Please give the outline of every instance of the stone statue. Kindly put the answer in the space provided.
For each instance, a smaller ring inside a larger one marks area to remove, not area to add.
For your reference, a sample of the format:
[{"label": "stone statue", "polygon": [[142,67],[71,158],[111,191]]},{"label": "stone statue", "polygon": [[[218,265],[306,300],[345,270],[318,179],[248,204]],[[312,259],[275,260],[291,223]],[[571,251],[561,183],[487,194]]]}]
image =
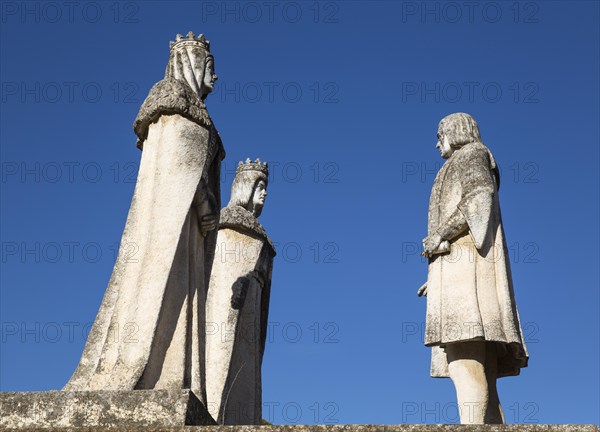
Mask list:
[{"label": "stone statue", "polygon": [[515,301],[508,252],[503,230],[498,196],[499,174],[495,160],[488,148],[481,141],[478,125],[469,114],[457,113],[446,117],[439,123],[437,148],[446,161],[436,176],[430,198],[428,218],[428,235],[423,242],[423,255],[429,258],[427,283],[420,288],[418,294],[427,296],[427,307],[425,345],[432,347],[431,377],[451,377],[456,388],[461,424],[503,423],[503,415],[496,387],[496,378],[520,374],[520,369],[527,366],[528,358]]},{"label": "stone statue", "polygon": [[232,187],[230,202],[221,212],[215,255],[207,299],[207,333],[206,356],[207,408],[218,424],[262,424],[262,402],[261,365],[265,348],[272,268],[275,250],[273,245],[257,218],[261,214],[267,193],[268,173],[267,164],[259,161],[252,162],[248,159],[245,164],[240,161]]},{"label": "stone statue", "polygon": [[211,91],[216,78],[213,58],[209,51],[209,43],[202,34],[197,39],[191,31],[186,38],[178,35],[175,42],[171,42],[170,55],[164,79],[155,84],[143,104],[135,121],[134,128],[142,154],[136,186],[113,273],[77,369],[63,390],[78,391],[98,390],[189,389],[205,404],[205,309],[206,293],[213,259],[220,205],[220,163],[224,156],[222,144],[203,101]]}]

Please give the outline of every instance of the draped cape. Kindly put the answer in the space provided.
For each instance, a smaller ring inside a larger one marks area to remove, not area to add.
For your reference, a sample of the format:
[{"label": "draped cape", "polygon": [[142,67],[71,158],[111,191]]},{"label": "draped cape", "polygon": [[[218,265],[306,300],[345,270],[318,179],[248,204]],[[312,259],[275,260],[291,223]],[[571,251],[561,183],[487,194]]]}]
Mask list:
[{"label": "draped cape", "polygon": [[63,390],[127,390],[149,388],[192,388],[204,401],[204,341],[205,295],[213,259],[216,230],[203,237],[200,228],[200,209],[209,202],[218,210],[220,206],[219,184],[220,162],[224,155],[222,144],[203,103],[185,82],[166,78],[155,85],[144,102],[135,121],[134,130],[138,138],[137,146],[143,150],[135,189],[122,238],[117,260],[100,308],[76,370]]}]

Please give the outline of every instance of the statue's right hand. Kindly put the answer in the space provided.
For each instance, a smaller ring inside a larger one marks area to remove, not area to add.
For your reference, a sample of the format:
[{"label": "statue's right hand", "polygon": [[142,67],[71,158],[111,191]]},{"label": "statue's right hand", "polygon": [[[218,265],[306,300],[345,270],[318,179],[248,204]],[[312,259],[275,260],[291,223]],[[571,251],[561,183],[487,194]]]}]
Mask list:
[{"label": "statue's right hand", "polygon": [[427,282],[425,282],[418,290],[417,294],[420,298],[422,296],[427,296]]}]

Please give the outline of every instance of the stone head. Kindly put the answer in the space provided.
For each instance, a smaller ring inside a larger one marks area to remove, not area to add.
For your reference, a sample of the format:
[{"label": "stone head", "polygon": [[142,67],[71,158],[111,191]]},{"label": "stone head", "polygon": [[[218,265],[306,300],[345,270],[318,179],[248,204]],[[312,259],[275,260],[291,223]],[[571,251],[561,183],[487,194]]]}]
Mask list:
[{"label": "stone head", "polygon": [[185,81],[202,100],[213,90],[214,84],[218,78],[214,71],[214,59],[210,52],[210,43],[202,34],[197,37],[190,31],[185,38],[178,34],[175,42],[171,42],[170,47],[170,55],[165,74],[165,78],[172,78]]},{"label": "stone head", "polygon": [[465,113],[454,113],[443,118],[440,122],[438,128],[438,141],[436,146],[444,159],[449,158],[454,151],[471,142],[481,142],[479,128],[473,117]]},{"label": "stone head", "polygon": [[236,205],[242,207],[251,212],[257,217],[262,213],[267,194],[268,176],[268,167],[267,163],[262,163],[258,158],[254,163],[247,159],[245,163],[239,162],[235,178],[232,185],[230,200],[228,206]]}]

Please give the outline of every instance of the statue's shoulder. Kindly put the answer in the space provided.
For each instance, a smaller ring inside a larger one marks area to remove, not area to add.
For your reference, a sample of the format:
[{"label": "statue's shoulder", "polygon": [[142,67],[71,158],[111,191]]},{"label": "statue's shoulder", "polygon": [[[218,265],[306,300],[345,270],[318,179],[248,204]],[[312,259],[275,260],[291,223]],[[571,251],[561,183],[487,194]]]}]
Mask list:
[{"label": "statue's shoulder", "polygon": [[489,165],[492,158],[491,153],[487,147],[482,142],[473,142],[465,145],[455,152],[453,160],[453,165],[462,168],[467,169],[474,164],[482,164]]},{"label": "statue's shoulder", "polygon": [[263,227],[255,216],[250,212],[241,206],[233,205],[225,207],[221,210],[219,224],[219,229],[226,228],[232,229],[264,240],[271,248],[274,256],[275,254],[275,248],[271,240],[266,233]]},{"label": "statue's shoulder", "polygon": [[481,142],[471,142],[471,143],[464,145],[460,150],[457,155],[461,158],[467,159],[474,157],[487,157],[490,152],[488,148]]},{"label": "statue's shoulder", "polygon": [[491,171],[495,180],[497,189],[499,189],[500,183],[500,175],[495,158],[487,146],[480,142],[473,142],[463,146],[460,150],[455,153],[453,164],[455,170],[465,175],[475,173],[482,169]]},{"label": "statue's shoulder", "polygon": [[141,147],[141,143],[146,139],[149,125],[158,120],[161,115],[169,115],[178,114],[205,127],[210,129],[214,128],[211,120],[205,105],[187,83],[173,78],[166,78],[156,83],[151,89],[148,95],[144,101],[134,122],[134,131],[138,137],[138,147]]}]

